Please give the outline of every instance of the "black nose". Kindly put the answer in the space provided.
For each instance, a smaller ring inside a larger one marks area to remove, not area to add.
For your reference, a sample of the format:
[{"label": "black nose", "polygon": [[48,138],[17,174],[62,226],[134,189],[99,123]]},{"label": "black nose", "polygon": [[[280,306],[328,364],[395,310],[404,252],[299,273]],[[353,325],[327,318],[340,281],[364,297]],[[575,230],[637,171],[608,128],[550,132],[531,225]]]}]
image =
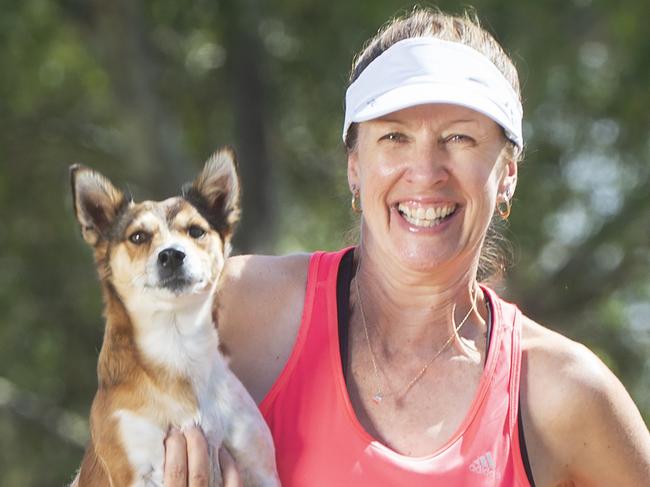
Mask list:
[{"label": "black nose", "polygon": [[179,250],[172,248],[168,248],[161,251],[158,256],[158,263],[161,268],[169,272],[173,272],[182,266],[185,257],[185,253]]}]

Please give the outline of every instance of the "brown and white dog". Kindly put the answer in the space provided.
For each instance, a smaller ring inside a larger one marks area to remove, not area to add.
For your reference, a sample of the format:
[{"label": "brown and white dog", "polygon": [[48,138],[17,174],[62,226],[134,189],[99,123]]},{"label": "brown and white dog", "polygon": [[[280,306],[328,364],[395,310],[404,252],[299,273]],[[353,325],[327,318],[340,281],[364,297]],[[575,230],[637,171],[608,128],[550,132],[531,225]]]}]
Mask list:
[{"label": "brown and white dog", "polygon": [[[78,165],[70,167],[75,213],[85,239],[93,248],[104,295],[106,327],[98,365],[98,390],[91,408],[91,439],[78,474],[78,485],[96,487],[163,486],[164,439],[170,428],[197,425],[203,430],[212,453],[223,444],[234,457],[246,486],[279,486],[271,434],[256,405],[218,350],[219,340],[212,316],[215,289],[227,255],[234,226],[239,217],[239,184],[234,152],[223,148],[208,160],[201,174],[180,196],[159,202],[147,201],[134,203],[99,173]],[[214,478],[220,478],[218,463],[214,461]]]}]

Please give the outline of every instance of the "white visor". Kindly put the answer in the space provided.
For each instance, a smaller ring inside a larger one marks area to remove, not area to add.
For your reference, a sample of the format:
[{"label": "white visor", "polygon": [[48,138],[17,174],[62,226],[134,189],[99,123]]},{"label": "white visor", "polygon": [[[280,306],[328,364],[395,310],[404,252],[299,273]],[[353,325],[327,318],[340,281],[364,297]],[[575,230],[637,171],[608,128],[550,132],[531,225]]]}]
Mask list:
[{"label": "white visor", "polygon": [[408,38],[397,42],[370,63],[347,89],[343,141],[351,124],[370,120],[405,108],[428,103],[449,103],[472,109],[489,117],[503,128],[507,137],[521,149],[523,145],[522,122],[523,110],[517,94],[501,72],[486,56],[468,46],[431,37]]}]

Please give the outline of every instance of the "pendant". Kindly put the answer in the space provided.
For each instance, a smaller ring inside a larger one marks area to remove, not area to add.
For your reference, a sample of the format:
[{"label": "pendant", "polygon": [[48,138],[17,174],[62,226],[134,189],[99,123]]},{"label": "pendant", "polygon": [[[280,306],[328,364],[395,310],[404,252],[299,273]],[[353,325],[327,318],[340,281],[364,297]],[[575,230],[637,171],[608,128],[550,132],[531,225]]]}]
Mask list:
[{"label": "pendant", "polygon": [[373,401],[377,404],[381,403],[383,399],[383,395],[381,391],[378,391],[372,398]]}]

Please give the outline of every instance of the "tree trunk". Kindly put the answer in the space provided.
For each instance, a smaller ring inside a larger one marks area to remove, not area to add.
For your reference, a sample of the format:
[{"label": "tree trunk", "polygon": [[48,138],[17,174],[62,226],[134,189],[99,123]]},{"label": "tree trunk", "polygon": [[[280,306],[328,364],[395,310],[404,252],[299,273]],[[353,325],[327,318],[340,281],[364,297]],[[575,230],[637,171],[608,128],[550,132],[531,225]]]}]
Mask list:
[{"label": "tree trunk", "polygon": [[235,238],[235,245],[239,252],[271,251],[274,243],[275,214],[272,186],[273,174],[268,149],[266,132],[267,108],[267,87],[264,81],[263,68],[263,54],[258,32],[259,19],[256,0],[227,0],[222,3],[224,42],[227,53],[226,69],[232,96],[235,125],[236,149],[238,154],[240,174],[242,181],[242,222]]},{"label": "tree trunk", "polygon": [[175,115],[164,103],[158,89],[157,80],[160,69],[156,65],[153,50],[147,38],[147,28],[142,18],[141,3],[128,0],[113,0],[109,2],[97,0],[87,4],[84,11],[75,10],[67,13],[83,25],[89,44],[94,47],[109,77],[112,89],[118,104],[117,111],[121,121],[120,129],[127,159],[133,170],[133,177],[142,182],[147,189],[155,192],[154,197],[179,193],[180,185],[190,177],[192,170],[183,142],[180,124]]}]

